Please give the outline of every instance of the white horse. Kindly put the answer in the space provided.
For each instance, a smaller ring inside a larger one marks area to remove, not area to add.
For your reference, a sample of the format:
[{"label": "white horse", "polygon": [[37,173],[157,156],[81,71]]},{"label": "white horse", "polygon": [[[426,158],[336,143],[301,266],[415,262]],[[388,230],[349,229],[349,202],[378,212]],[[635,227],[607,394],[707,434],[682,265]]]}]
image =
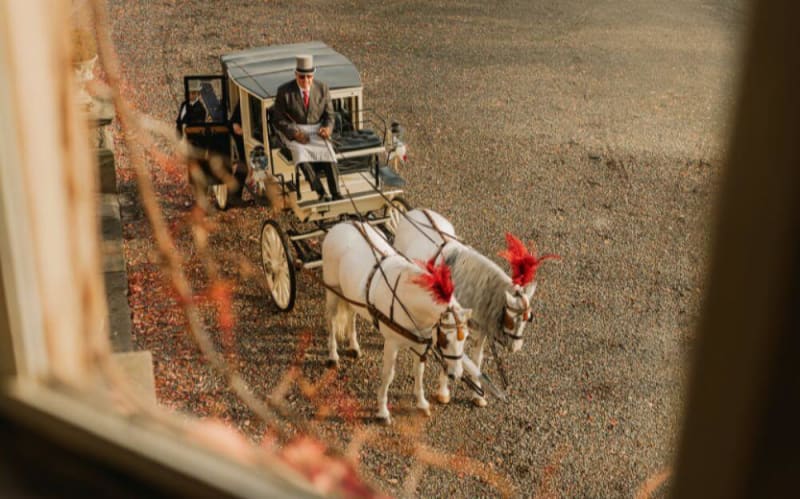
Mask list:
[{"label": "white horse", "polygon": [[[522,348],[524,327],[533,319],[531,301],[536,289],[535,273],[538,267],[544,260],[561,258],[557,255],[547,254],[538,259],[535,250],[532,254],[516,237],[506,233],[507,250],[500,254],[511,264],[513,275],[509,276],[491,260],[460,241],[456,235],[451,223],[437,212],[415,209],[401,217],[395,235],[394,246],[396,250],[410,258],[423,259],[438,258],[451,267],[456,297],[464,305],[472,308],[471,330],[475,340],[471,356],[479,370],[483,359],[483,351],[487,338],[497,342],[514,352]],[[441,377],[437,398],[442,403],[449,403],[450,395],[447,377]],[[486,406],[486,399],[477,393],[473,393],[473,402],[480,407]]]},{"label": "white horse", "polygon": [[355,320],[356,313],[375,324],[384,337],[382,381],[378,391],[378,417],[390,421],[390,415],[387,405],[387,392],[394,375],[394,367],[398,351],[402,348],[409,348],[420,357],[415,374],[415,392],[418,408],[430,416],[430,406],[424,395],[423,380],[425,360],[429,355],[440,356],[446,364],[446,377],[460,378],[463,372],[462,361],[465,340],[468,334],[467,322],[472,311],[462,309],[454,297],[450,269],[444,264],[437,266],[431,261],[424,267],[398,254],[378,231],[370,225],[357,222],[345,222],[336,225],[327,234],[322,245],[323,279],[326,286],[326,314],[329,331],[329,362],[338,365],[337,341],[349,335],[351,348],[360,356]]}]

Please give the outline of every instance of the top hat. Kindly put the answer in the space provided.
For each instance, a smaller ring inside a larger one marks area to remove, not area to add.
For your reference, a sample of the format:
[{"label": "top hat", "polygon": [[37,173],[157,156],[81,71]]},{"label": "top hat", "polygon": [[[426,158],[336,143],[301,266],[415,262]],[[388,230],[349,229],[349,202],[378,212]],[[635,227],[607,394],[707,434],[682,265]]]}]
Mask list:
[{"label": "top hat", "polygon": [[201,82],[197,80],[190,80],[188,90],[191,92],[200,92],[201,90]]},{"label": "top hat", "polygon": [[300,74],[313,74],[315,70],[313,62],[313,55],[297,55],[296,58],[296,72]]}]

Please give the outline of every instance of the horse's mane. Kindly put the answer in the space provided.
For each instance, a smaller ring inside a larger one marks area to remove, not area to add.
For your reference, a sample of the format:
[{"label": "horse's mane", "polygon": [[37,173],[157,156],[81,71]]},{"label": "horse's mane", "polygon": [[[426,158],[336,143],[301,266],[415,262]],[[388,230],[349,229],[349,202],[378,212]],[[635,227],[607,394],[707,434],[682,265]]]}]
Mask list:
[{"label": "horse's mane", "polygon": [[414,283],[429,291],[434,300],[441,304],[445,304],[449,303],[452,297],[454,289],[454,284],[451,278],[451,270],[446,262],[436,266],[435,258],[431,258],[428,262],[417,262],[421,268],[425,270],[425,273],[419,275],[413,279]]},{"label": "horse's mane", "polygon": [[503,316],[502,312],[505,306],[505,292],[512,288],[511,278],[494,262],[472,248],[456,242],[450,242],[443,248],[444,261],[450,266],[455,289],[456,298],[463,307],[472,308],[472,317],[482,328],[485,334],[499,338],[502,336],[502,324]]}]

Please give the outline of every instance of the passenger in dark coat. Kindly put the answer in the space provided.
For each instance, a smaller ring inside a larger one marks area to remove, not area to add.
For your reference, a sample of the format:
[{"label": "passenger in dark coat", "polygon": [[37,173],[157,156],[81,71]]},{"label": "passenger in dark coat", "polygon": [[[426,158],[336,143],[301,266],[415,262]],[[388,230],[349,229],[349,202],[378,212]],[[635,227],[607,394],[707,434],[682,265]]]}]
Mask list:
[{"label": "passenger in dark coat", "polygon": [[189,91],[189,98],[181,104],[178,115],[176,119],[176,128],[179,136],[183,136],[183,126],[188,125],[202,123],[206,122],[207,113],[203,104],[200,100],[200,82],[191,81]]}]

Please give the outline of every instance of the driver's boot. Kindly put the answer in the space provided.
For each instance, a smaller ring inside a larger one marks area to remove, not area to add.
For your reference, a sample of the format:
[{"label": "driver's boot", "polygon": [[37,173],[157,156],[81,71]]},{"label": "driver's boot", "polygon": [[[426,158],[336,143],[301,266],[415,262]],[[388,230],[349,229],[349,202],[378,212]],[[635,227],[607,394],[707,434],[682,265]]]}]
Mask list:
[{"label": "driver's boot", "polygon": [[333,164],[329,164],[325,167],[326,173],[325,171],[328,185],[328,189],[330,193],[333,200],[339,200],[343,198],[339,191],[338,172],[338,168]]}]

